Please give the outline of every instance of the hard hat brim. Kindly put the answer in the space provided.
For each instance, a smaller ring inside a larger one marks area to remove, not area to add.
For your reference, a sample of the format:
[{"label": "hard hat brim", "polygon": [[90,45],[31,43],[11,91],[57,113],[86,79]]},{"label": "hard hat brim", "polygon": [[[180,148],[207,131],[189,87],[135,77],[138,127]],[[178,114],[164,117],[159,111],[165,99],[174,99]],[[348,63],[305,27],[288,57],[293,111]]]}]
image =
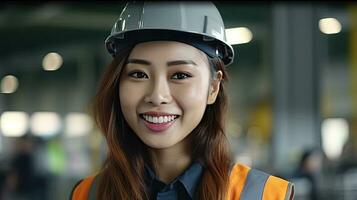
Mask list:
[{"label": "hard hat brim", "polygon": [[151,41],[175,41],[185,43],[195,47],[205,53],[211,57],[219,57],[223,62],[227,66],[233,62],[234,52],[232,47],[219,39],[204,35],[201,33],[186,32],[182,31],[163,29],[140,29],[136,30],[132,30],[116,34],[112,34],[105,40],[105,44],[107,49],[110,54],[114,57],[120,53],[122,49],[129,47],[133,47],[139,43]]}]

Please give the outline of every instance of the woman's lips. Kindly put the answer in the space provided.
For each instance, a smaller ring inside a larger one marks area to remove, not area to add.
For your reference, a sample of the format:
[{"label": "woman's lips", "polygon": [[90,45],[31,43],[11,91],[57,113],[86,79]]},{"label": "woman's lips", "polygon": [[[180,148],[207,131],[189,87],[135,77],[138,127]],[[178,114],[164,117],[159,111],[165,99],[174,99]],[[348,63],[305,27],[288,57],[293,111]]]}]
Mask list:
[{"label": "woman's lips", "polygon": [[166,130],[170,127],[172,126],[175,121],[175,120],[169,122],[163,123],[157,123],[157,124],[149,122],[143,119],[144,123],[148,129],[154,132],[162,132]]},{"label": "woman's lips", "polygon": [[166,113],[148,112],[139,115],[142,120],[143,120],[146,127],[150,130],[154,132],[162,132],[166,130],[173,125],[176,120],[179,116],[179,115],[170,114]]}]

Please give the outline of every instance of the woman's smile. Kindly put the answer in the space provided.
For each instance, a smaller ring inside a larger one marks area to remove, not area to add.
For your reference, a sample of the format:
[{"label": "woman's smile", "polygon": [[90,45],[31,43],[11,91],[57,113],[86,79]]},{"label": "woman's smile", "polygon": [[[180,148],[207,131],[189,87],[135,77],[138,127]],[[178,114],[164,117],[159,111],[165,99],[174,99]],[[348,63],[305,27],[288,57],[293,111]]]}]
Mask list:
[{"label": "woman's smile", "polygon": [[138,115],[141,117],[140,118],[148,129],[155,133],[162,133],[166,130],[170,128],[180,116],[180,115],[166,113],[156,112],[145,112],[145,113]]}]

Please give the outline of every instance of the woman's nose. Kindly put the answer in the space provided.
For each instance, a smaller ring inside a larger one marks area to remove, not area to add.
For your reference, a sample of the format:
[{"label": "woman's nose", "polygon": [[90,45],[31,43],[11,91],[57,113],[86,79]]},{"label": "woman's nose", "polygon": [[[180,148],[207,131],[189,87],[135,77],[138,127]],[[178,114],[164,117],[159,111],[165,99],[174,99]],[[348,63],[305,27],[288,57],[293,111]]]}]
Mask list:
[{"label": "woman's nose", "polygon": [[167,104],[171,102],[172,100],[172,98],[170,88],[166,78],[161,78],[152,82],[147,94],[144,100],[147,103],[153,104],[154,106],[158,106],[162,104]]}]

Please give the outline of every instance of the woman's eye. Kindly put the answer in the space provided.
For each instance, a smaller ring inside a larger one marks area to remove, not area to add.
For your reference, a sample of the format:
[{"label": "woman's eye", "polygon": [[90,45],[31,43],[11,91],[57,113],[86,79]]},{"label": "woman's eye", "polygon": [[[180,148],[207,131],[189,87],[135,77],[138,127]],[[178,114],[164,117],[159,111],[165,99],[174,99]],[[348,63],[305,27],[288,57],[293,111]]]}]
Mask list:
[{"label": "woman's eye", "polygon": [[176,73],[171,77],[174,79],[184,79],[192,77],[190,74],[186,73],[178,72],[180,73]]},{"label": "woman's eye", "polygon": [[143,72],[133,72],[129,73],[129,77],[130,75],[131,77],[139,79],[148,78],[147,74],[146,74]]}]

